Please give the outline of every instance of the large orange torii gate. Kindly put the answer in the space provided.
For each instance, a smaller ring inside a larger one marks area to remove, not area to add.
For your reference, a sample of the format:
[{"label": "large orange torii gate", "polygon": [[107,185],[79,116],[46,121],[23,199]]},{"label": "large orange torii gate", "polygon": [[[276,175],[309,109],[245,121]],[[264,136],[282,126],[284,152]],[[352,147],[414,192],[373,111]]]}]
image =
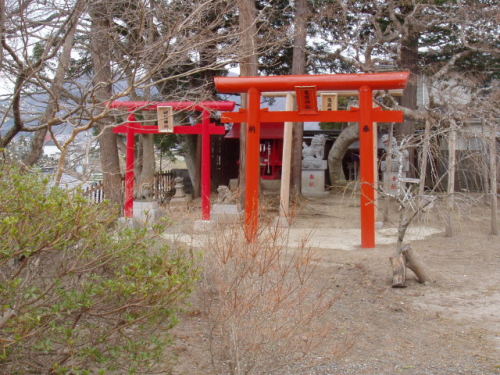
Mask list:
[{"label": "large orange torii gate", "polygon": [[[373,122],[403,122],[403,115],[402,111],[387,111],[373,107],[373,90],[401,89],[406,87],[409,76],[409,72],[393,72],[389,73],[342,74],[328,75],[300,75],[253,77],[215,77],[215,84],[218,91],[224,93],[248,93],[248,109],[242,109],[238,112],[223,113],[222,122],[247,122],[245,231],[248,241],[254,240],[257,234],[259,218],[259,161],[260,123],[281,121],[292,122],[358,122],[360,126],[360,172],[361,194],[361,247],[366,248],[375,248],[376,188],[376,130],[373,126]],[[326,91],[359,90],[359,107],[346,111],[319,111],[317,107],[317,90]],[[297,100],[298,111],[270,111],[260,107],[262,92],[281,92],[283,91],[295,91]]]}]

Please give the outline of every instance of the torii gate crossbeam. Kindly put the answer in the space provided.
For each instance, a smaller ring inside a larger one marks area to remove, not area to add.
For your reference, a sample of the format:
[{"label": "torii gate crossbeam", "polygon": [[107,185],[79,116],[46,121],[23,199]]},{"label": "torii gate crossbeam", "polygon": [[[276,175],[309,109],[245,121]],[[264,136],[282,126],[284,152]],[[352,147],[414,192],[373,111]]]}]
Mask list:
[{"label": "torii gate crossbeam", "polygon": [[[257,77],[215,77],[215,84],[218,91],[225,93],[248,93],[248,108],[239,112],[223,114],[222,122],[247,122],[246,181],[245,231],[248,240],[253,241],[257,235],[259,215],[259,161],[260,123],[266,121],[305,122],[358,122],[360,126],[360,171],[361,193],[361,247],[366,248],[375,248],[376,187],[376,129],[373,122],[403,122],[403,115],[402,111],[384,111],[379,108],[373,108],[373,90],[403,89],[406,85],[409,77],[409,72],[394,72],[390,73],[343,74],[331,75],[300,75]],[[317,106],[317,90],[355,90],[359,91],[359,107],[348,111],[318,111]],[[296,91],[298,111],[269,111],[260,107],[261,92],[280,92],[283,91]]]}]

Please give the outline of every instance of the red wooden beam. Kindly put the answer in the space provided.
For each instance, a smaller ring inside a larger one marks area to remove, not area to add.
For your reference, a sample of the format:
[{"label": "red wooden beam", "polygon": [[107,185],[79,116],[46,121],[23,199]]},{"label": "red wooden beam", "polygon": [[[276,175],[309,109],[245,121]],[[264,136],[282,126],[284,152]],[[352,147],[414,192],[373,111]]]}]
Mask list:
[{"label": "red wooden beam", "polygon": [[[311,114],[303,114],[297,111],[269,111],[262,109],[260,113],[260,121],[263,122],[346,122],[360,122],[360,113],[358,108],[348,111],[321,111]],[[384,111],[379,108],[374,108],[372,111],[372,117],[374,122],[403,122],[403,111]],[[238,123],[245,122],[247,117],[247,112],[244,108],[237,112],[224,112],[220,120],[224,123]]]},{"label": "red wooden beam", "polygon": [[185,101],[187,102],[162,102],[140,101],[117,101],[119,100],[111,102],[110,108],[121,108],[129,110],[147,110],[151,111],[156,110],[158,106],[171,106],[173,110],[179,111],[182,110],[192,110],[201,112],[205,110],[220,111],[230,111],[234,109],[235,103],[231,101],[215,101],[193,102]]},{"label": "red wooden beam", "polygon": [[405,88],[410,72],[388,72],[386,73],[342,74],[316,75],[294,75],[255,77],[256,76],[242,77],[215,77],[214,81],[217,91],[225,93],[238,93],[245,92],[250,88],[254,88],[261,92],[293,91],[300,86],[315,86],[317,90],[358,90],[363,86],[367,86],[374,90],[399,89]]}]

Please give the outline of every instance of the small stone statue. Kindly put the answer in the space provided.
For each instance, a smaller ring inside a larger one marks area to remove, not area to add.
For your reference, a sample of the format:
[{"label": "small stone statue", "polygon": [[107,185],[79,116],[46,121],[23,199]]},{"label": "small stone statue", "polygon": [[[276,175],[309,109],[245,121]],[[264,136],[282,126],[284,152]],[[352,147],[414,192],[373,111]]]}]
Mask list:
[{"label": "small stone statue", "polygon": [[324,148],[326,141],[326,137],[323,133],[319,135],[315,135],[312,139],[309,147],[304,141],[303,144],[303,149],[302,153],[303,157],[303,161],[302,163],[303,169],[326,169],[326,161],[323,160],[324,154]]},{"label": "small stone statue", "polygon": [[138,199],[141,200],[148,201],[146,200],[151,200],[153,197],[153,189],[152,184],[148,183],[142,183],[140,187],[140,191]]}]

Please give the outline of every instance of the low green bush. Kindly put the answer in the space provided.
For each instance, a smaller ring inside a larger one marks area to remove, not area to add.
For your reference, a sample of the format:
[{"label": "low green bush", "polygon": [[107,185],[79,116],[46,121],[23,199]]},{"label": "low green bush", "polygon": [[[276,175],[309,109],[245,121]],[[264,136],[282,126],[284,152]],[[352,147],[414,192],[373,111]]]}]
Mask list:
[{"label": "low green bush", "polygon": [[196,269],[190,257],[165,245],[154,229],[132,229],[118,225],[115,211],[106,205],[90,205],[81,194],[72,194],[57,188],[51,188],[41,176],[4,165],[0,167],[0,373],[7,374],[43,373],[50,374],[143,373],[156,371],[169,341],[168,330],[177,323],[177,315],[186,296],[191,292],[197,277]]}]

